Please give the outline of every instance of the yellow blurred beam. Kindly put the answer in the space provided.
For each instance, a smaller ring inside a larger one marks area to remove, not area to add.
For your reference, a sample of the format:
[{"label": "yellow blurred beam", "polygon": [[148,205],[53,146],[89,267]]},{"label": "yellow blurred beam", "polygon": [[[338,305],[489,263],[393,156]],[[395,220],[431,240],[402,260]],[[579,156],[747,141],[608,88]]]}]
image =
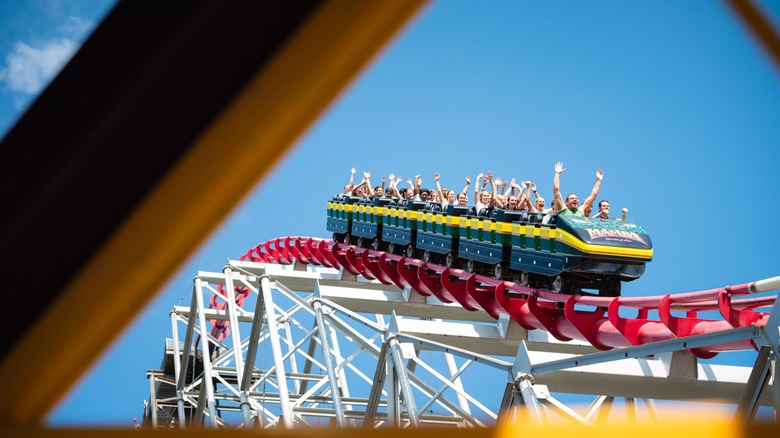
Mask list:
[{"label": "yellow blurred beam", "polygon": [[[779,436],[780,428],[777,424],[758,424],[746,425],[716,417],[708,413],[690,412],[690,416],[673,419],[658,423],[644,421],[636,422],[619,422],[596,426],[568,423],[499,425],[494,427],[464,429],[442,428],[414,428],[400,429],[389,428],[370,430],[371,438],[396,438],[401,434],[406,438],[538,438],[551,437],[580,438],[642,438],[679,437],[735,438]],[[278,438],[296,438],[315,435],[319,438],[363,438],[368,432],[362,429],[346,429],[322,428],[320,429],[286,431],[282,430],[222,429],[218,431],[203,429],[180,429],[162,430],[165,436],[193,438],[219,436],[223,438],[255,436],[268,436]],[[0,426],[0,432],[4,436],[34,435],[43,437],[76,438],[103,437],[110,433],[112,437],[130,437],[159,436],[161,431],[144,428],[138,430],[74,429],[50,430],[27,427]]]},{"label": "yellow blurred beam", "polygon": [[[0,364],[4,385],[0,402],[0,424],[39,425],[46,414],[156,293],[175,270],[185,261],[181,254],[191,254],[256,184],[336,96],[423,4],[422,0],[385,1],[329,0],[324,3],[291,38],[210,125],[185,155],[126,220],[124,224],[101,248]],[[231,169],[220,173],[218,178],[202,178],[206,170]]]}]

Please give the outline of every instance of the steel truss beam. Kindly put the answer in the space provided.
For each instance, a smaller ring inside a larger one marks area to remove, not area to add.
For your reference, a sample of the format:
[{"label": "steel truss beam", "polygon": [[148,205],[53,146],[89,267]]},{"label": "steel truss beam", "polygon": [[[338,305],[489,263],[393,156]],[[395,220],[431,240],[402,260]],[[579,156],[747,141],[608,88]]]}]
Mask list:
[{"label": "steel truss beam", "polygon": [[[771,376],[776,357],[776,327],[750,327],[603,352],[583,343],[555,341],[540,330],[527,331],[503,316],[499,320],[405,290],[345,274],[335,269],[229,261],[222,273],[200,272],[194,281],[192,306],[174,308],[172,313],[173,339],[166,355],[173,357],[168,368],[151,374],[153,420],[162,412],[183,427],[304,428],[330,424],[340,427],[416,426],[435,423],[474,428],[494,423],[500,417],[543,423],[556,416],[578,423],[591,424],[606,421],[617,397],[625,398],[625,416],[631,420],[639,416],[637,400],[644,400],[650,419],[659,417],[652,399],[687,401],[708,399],[740,405],[736,414],[752,420],[759,406],[778,406]],[[754,368],[721,366],[699,362],[686,349],[747,339],[762,347]],[[551,393],[588,394],[597,398],[582,414],[557,400]],[[208,331],[208,325],[228,328]]]}]

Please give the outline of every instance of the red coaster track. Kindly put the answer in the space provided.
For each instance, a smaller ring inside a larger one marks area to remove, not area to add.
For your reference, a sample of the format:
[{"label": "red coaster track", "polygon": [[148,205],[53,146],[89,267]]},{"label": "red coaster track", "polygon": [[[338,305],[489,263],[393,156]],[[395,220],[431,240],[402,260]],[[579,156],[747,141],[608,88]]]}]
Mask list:
[{"label": "red coaster track", "polygon": [[[496,318],[505,313],[524,328],[545,330],[561,341],[576,339],[586,341],[601,350],[638,345],[750,326],[764,326],[771,314],[755,310],[773,305],[777,296],[743,296],[772,289],[757,287],[757,282],[687,293],[640,297],[605,297],[568,295],[530,288],[515,283],[388,253],[310,237],[285,237],[270,240],[251,249],[239,259],[246,261],[281,264],[302,263],[343,269],[347,272],[401,288],[408,286],[421,295],[434,296],[446,303],[456,302],[469,311],[483,311]],[[691,349],[692,353],[701,358],[710,358],[723,351],[754,349],[753,341],[741,341]],[[212,335],[221,339],[229,334],[227,321],[214,321]],[[250,291],[246,288],[236,287],[236,302],[241,306]],[[210,307],[222,310],[227,304],[213,295]],[[700,311],[723,318],[709,319],[697,316]],[[637,316],[627,318],[625,309]],[[652,311],[658,320],[649,318]],[[772,286],[778,281],[770,279]],[[218,292],[225,295],[221,287]]]}]

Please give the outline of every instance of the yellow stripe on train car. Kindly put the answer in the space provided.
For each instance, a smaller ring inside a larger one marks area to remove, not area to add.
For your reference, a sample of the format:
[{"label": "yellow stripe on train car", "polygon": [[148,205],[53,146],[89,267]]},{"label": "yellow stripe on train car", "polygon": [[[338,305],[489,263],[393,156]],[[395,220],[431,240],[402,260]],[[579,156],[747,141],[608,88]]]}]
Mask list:
[{"label": "yellow stripe on train car", "polygon": [[496,222],[495,225],[495,230],[497,233],[506,234],[511,234],[512,230],[512,225],[511,223],[503,222]]}]

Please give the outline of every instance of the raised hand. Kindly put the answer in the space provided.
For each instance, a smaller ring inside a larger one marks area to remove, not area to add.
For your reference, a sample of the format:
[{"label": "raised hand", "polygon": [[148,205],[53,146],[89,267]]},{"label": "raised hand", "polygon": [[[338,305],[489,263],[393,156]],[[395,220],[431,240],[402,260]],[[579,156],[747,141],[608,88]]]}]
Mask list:
[{"label": "raised hand", "polygon": [[561,162],[557,162],[555,165],[555,172],[556,174],[560,174],[564,172],[566,170],[563,166],[563,163]]},{"label": "raised hand", "polygon": [[598,180],[602,180],[604,175],[604,174],[603,170],[600,169],[596,172],[596,176]]}]

